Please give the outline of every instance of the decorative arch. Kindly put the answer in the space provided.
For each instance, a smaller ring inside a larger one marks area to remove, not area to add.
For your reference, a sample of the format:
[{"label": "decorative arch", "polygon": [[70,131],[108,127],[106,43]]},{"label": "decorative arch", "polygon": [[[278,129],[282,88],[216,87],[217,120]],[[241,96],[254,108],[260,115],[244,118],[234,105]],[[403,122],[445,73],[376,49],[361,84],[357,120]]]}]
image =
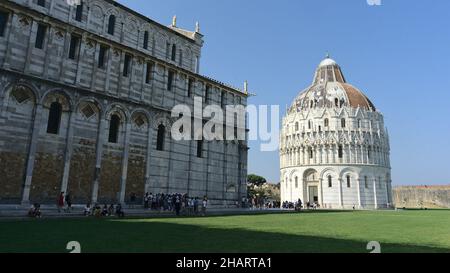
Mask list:
[{"label": "decorative arch", "polygon": [[101,4],[97,2],[92,2],[94,3],[90,3],[90,7],[92,14],[95,18],[103,18],[104,14],[104,8]]},{"label": "decorative arch", "polygon": [[38,90],[39,90],[36,86],[31,83],[22,81],[16,81],[18,82],[14,82],[6,84],[2,90],[4,91],[3,98],[4,96],[3,105],[3,109],[7,110],[6,109],[11,99],[11,93],[17,88],[24,88],[29,92],[30,92],[33,97],[33,101],[35,105],[39,100],[40,102],[40,96]]},{"label": "decorative arch", "polygon": [[172,124],[169,116],[168,115],[159,113],[154,118],[153,123],[152,121],[153,127],[153,129],[157,130],[160,124],[164,125],[166,128],[166,135],[171,129],[171,124]]},{"label": "decorative arch", "polygon": [[25,85],[20,84],[14,86],[8,91],[7,92],[8,94],[6,98],[8,104],[9,103],[13,100],[19,104],[23,104],[29,102],[30,102],[34,105],[35,104],[37,99],[36,94],[32,89]]},{"label": "decorative arch", "polygon": [[120,15],[119,11],[115,8],[111,7],[113,8],[109,8],[104,14],[104,29],[106,33],[109,33],[109,24],[111,20],[111,16],[114,16],[114,36],[117,34],[117,30],[115,27],[116,26],[122,21]]},{"label": "decorative arch", "polygon": [[121,104],[117,103],[113,103],[107,108],[105,114],[105,118],[106,120],[110,120],[110,119],[113,114],[118,114],[123,122],[127,122],[128,121],[130,116],[129,112],[125,106]]},{"label": "decorative arch", "polygon": [[51,104],[55,102],[57,102],[61,103],[62,109],[63,112],[67,112],[72,111],[73,107],[73,102],[70,95],[65,91],[60,89],[52,89],[46,92],[45,92],[41,100],[41,104],[46,108],[50,108]]},{"label": "decorative arch", "polygon": [[135,109],[131,114],[131,120],[133,128],[138,129],[143,129],[141,130],[148,129],[150,126],[150,115],[146,110],[142,109]]},{"label": "decorative arch", "polygon": [[303,175],[302,174],[299,170],[295,169],[289,172],[289,179],[295,179],[295,177],[298,177],[299,179],[303,179]]},{"label": "decorative arch", "polygon": [[95,116],[97,116],[99,121],[102,117],[103,112],[103,108],[101,104],[97,99],[92,97],[87,97],[89,98],[83,98],[77,102],[75,108],[77,112],[77,113],[81,113],[87,120],[89,120]]},{"label": "decorative arch", "polygon": [[331,167],[328,167],[326,168],[320,172],[320,176],[319,177],[324,180],[327,179],[328,175],[334,175],[334,178],[339,178],[338,173],[335,169]]},{"label": "decorative arch", "polygon": [[310,182],[315,181],[319,181],[320,177],[319,173],[316,169],[310,168],[304,171],[302,176],[301,176],[304,181]]},{"label": "decorative arch", "polygon": [[359,175],[355,168],[350,167],[346,167],[339,173],[339,177],[344,180],[345,180],[346,176],[349,175],[353,178],[355,179],[359,179]]}]

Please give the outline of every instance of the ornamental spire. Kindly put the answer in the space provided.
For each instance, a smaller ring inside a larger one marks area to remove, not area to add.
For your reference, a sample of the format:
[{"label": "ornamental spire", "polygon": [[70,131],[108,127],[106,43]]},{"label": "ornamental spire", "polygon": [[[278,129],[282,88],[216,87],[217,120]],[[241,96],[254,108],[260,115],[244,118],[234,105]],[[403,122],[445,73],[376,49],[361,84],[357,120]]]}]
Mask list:
[{"label": "ornamental spire", "polygon": [[172,21],[172,27],[177,27],[177,17],[178,16],[174,15]]}]

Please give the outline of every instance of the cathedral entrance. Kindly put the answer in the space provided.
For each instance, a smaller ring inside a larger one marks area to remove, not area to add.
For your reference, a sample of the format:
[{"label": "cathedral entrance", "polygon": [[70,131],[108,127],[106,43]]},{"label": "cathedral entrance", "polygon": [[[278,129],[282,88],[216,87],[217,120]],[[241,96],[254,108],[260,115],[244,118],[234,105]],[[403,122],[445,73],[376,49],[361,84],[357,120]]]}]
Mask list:
[{"label": "cathedral entrance", "polygon": [[304,196],[305,203],[309,201],[310,205],[311,205],[315,203],[319,204],[320,200],[319,191],[319,175],[317,171],[313,169],[312,169],[305,171],[304,176],[305,185],[304,192]]},{"label": "cathedral entrance", "polygon": [[309,198],[308,200],[311,204],[313,203],[317,203],[318,205],[319,201],[318,186],[309,186],[308,190],[309,194]]}]

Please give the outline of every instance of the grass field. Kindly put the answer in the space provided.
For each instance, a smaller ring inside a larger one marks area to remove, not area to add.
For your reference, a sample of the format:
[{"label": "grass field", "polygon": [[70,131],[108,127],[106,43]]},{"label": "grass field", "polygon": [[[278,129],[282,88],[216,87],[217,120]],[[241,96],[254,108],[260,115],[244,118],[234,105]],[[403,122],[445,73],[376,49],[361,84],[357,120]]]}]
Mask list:
[{"label": "grass field", "polygon": [[211,252],[280,252],[284,253],[319,252],[343,252],[347,253],[360,252],[369,252],[366,248],[368,241],[377,241],[381,243],[382,252],[450,252],[450,211],[436,211],[324,212],[213,217],[201,218],[168,218],[146,219],[86,219],[6,221],[0,222],[0,252],[68,252],[65,245],[70,241],[80,241],[82,252],[146,252],[192,252],[196,253]]}]

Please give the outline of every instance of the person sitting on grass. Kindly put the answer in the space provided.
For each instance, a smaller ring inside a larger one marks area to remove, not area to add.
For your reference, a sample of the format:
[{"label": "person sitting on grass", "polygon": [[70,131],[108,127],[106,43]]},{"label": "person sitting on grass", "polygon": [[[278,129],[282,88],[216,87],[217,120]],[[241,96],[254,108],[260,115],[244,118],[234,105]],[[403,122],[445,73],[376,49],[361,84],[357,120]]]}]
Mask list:
[{"label": "person sitting on grass", "polygon": [[100,205],[96,204],[93,211],[93,215],[98,218],[101,217],[101,211],[102,213]]},{"label": "person sitting on grass", "polygon": [[37,204],[32,205],[32,206],[29,211],[28,214],[29,217],[40,218],[41,218],[41,216],[40,205],[36,203]]},{"label": "person sitting on grass", "polygon": [[91,214],[91,206],[89,202],[85,207],[84,210],[84,216],[90,216]]}]

